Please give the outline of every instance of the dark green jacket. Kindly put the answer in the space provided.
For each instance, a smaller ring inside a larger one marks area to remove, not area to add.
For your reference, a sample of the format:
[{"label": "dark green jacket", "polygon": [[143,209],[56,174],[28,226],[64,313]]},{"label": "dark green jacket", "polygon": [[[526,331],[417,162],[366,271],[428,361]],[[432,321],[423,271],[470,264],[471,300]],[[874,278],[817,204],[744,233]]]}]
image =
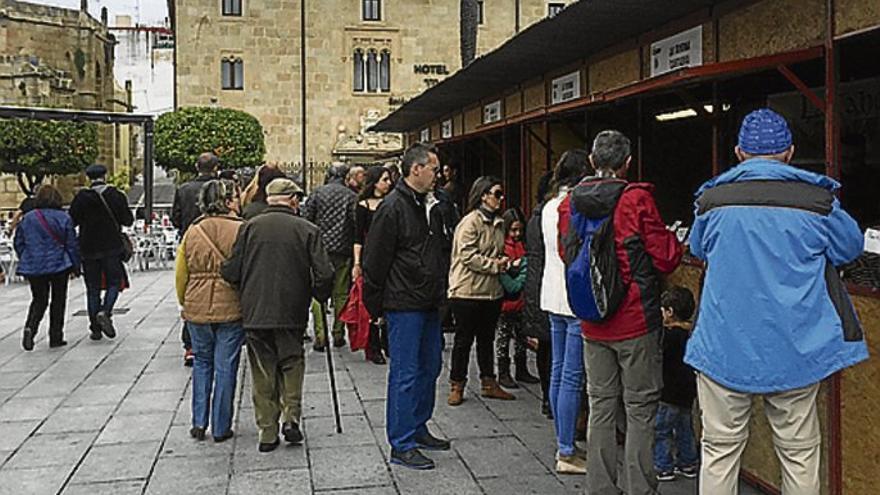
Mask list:
[{"label": "dark green jacket", "polygon": [[224,279],[237,289],[240,296],[244,329],[288,329],[303,330],[307,327],[310,302],[312,298],[324,301],[330,296],[334,273],[317,227],[296,215],[292,209],[281,206],[269,206],[265,211],[248,222],[241,230],[234,246],[232,256],[222,265],[221,274]]}]

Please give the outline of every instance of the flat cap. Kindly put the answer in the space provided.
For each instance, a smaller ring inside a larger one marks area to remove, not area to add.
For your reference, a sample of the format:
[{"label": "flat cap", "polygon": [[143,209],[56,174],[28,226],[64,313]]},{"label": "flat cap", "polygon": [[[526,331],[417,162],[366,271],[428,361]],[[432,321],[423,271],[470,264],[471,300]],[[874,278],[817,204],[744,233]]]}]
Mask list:
[{"label": "flat cap", "polygon": [[269,183],[266,188],[266,192],[267,196],[276,196],[274,195],[291,196],[302,192],[302,189],[292,180],[285,178],[276,178]]},{"label": "flat cap", "polygon": [[93,164],[86,168],[85,172],[88,178],[93,180],[99,178],[106,176],[107,172],[106,166],[99,164]]}]

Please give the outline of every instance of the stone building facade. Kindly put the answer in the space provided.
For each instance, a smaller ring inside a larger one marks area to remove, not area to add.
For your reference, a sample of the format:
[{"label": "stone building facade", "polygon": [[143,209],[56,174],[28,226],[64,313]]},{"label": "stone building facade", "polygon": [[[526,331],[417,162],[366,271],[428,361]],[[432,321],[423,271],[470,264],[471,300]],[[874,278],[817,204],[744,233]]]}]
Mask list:
[{"label": "stone building facade", "polygon": [[[168,0],[176,39],[176,107],[218,105],[244,110],[258,117],[266,131],[267,161],[289,162],[369,161],[402,149],[401,135],[370,133],[367,129],[397,107],[460,68],[459,21],[459,0]],[[572,2],[549,2],[545,0],[485,0],[478,36],[478,55],[496,47],[520,30]],[[303,11],[305,30],[301,29]]]},{"label": "stone building facade", "polygon": [[[115,39],[108,31],[106,23],[89,16],[87,12],[87,0],[82,0],[82,7],[79,11],[11,0],[0,0],[0,105],[65,108],[112,111],[125,111],[130,98],[125,89],[118,86],[114,79],[114,53]],[[99,125],[99,162],[104,163],[114,172],[124,170],[130,163],[130,129],[126,126]],[[15,208],[23,197],[15,179],[7,175],[0,177],[0,209]],[[54,178],[67,197],[81,178]]]}]

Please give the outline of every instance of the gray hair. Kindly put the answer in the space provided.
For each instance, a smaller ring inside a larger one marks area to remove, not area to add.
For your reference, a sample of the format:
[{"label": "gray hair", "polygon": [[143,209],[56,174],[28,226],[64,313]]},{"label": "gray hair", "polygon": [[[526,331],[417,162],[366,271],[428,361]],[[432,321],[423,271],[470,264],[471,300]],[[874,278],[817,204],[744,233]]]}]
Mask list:
[{"label": "gray hair", "polygon": [[413,165],[420,164],[427,164],[430,158],[430,154],[433,153],[434,155],[438,154],[437,148],[430,143],[418,142],[410,146],[405,152],[402,159],[401,169],[403,177],[409,177]]},{"label": "gray hair", "polygon": [[196,165],[197,171],[200,173],[209,173],[214,171],[219,165],[219,161],[218,157],[214,154],[210,152],[206,152],[199,155]]},{"label": "gray hair", "polygon": [[208,180],[202,187],[199,194],[198,205],[201,212],[206,215],[226,215],[230,210],[226,203],[234,199],[236,191],[236,182],[226,179]]},{"label": "gray hair", "polygon": [[599,133],[594,140],[591,154],[593,165],[596,169],[616,171],[620,170],[626,163],[627,159],[631,156],[631,142],[625,135],[618,131],[614,130],[606,130]]}]

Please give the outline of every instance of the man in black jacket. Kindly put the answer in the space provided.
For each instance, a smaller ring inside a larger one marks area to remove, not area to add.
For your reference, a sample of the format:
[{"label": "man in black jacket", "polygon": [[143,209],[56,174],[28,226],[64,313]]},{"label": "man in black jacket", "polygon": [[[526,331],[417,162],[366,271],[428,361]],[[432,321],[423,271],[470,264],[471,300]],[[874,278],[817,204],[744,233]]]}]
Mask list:
[{"label": "man in black jacket", "polygon": [[199,175],[194,179],[183,184],[176,190],[172,206],[171,223],[179,230],[181,237],[192,222],[201,215],[197,202],[200,191],[205,182],[216,179],[219,166],[219,159],[211,152],[200,154],[197,160],[196,168]]},{"label": "man in black jacket", "polygon": [[[216,178],[219,165],[219,160],[213,153],[207,152],[200,155],[197,160],[196,166],[199,176],[192,180],[183,184],[176,190],[172,206],[171,222],[179,231],[179,238],[183,238],[184,233],[192,222],[201,215],[197,202],[201,188],[207,182]],[[192,350],[192,344],[186,322],[181,326],[181,339],[185,348],[184,366],[193,366],[194,356]]]},{"label": "man in black jacket", "polygon": [[389,352],[391,356],[388,382],[387,417],[387,433],[391,449],[391,462],[415,469],[432,469],[435,463],[418,450],[449,450],[450,442],[432,437],[425,425],[433,413],[436,385],[441,367],[442,336],[438,307],[443,301],[447,275],[438,234],[431,231],[428,220],[426,195],[433,187],[439,168],[437,150],[428,144],[417,143],[406,150],[402,164],[403,178],[376,211],[365,245],[363,264],[364,280],[364,303],[373,318],[384,314],[388,324]]},{"label": "man in black jacket", "polygon": [[[303,216],[319,228],[324,245],[330,257],[334,270],[334,280],[332,298],[334,308],[333,343],[335,347],[345,346],[344,325],[338,318],[346,304],[351,284],[351,270],[354,240],[354,211],[358,196],[345,183],[349,168],[343,164],[334,164],[327,172],[327,183],[312,192],[304,209]],[[315,350],[322,351],[327,342],[316,303],[312,307],[315,324]]]},{"label": "man in black jacket", "polygon": [[[134,220],[125,195],[112,186],[107,185],[105,181],[107,170],[104,165],[92,165],[86,169],[86,175],[92,182],[90,187],[81,189],[73,199],[69,211],[75,225],[79,227],[79,242],[82,258],[83,272],[87,295],[87,306],[90,322],[91,340],[101,340],[102,334],[113,339],[117,333],[112,322],[112,311],[125,279],[125,272],[122,260],[124,249],[120,230],[121,226],[131,226]],[[102,288],[106,290],[102,301]]]},{"label": "man in black jacket", "polygon": [[279,444],[279,418],[283,423],[281,431],[287,442],[296,444],[302,442],[303,436],[299,427],[304,369],[303,337],[308,323],[308,311],[311,298],[324,302],[330,295],[333,279],[333,270],[317,227],[296,215],[301,189],[290,179],[278,178],[267,185],[267,209],[247,223],[240,231],[229,260],[222,265],[221,276],[238,290],[247,342],[248,360],[252,371],[254,411],[259,433],[259,452],[272,452]]}]

